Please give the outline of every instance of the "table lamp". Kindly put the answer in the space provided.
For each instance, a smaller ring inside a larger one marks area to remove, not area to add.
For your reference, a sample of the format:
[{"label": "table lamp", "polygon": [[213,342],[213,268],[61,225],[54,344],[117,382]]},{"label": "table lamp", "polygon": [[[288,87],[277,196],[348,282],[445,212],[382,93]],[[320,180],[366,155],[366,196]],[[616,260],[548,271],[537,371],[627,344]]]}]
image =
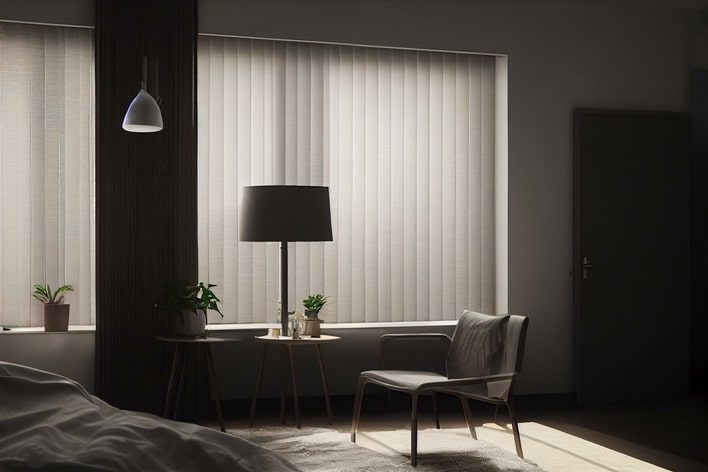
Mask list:
[{"label": "table lamp", "polygon": [[281,324],[282,334],[286,335],[288,331],[288,242],[296,242],[333,241],[330,214],[329,187],[315,186],[265,185],[261,186],[244,186],[243,190],[240,214],[240,240],[259,242],[277,241],[281,243],[280,249],[281,275]]}]

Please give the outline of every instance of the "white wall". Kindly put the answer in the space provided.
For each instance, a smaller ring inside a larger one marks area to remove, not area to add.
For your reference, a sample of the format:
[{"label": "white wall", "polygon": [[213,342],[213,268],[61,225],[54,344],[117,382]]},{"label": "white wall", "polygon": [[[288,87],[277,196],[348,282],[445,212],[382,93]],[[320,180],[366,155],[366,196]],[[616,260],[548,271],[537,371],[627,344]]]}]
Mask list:
[{"label": "white wall", "polygon": [[360,0],[356,2],[323,0],[202,0],[200,10],[200,32],[276,38],[300,39],[509,54],[509,310],[531,316],[527,345],[525,373],[518,386],[522,392],[565,392],[573,390],[572,265],[572,112],[575,107],[686,111],[688,100],[688,74],[691,51],[691,19],[697,11],[657,6],[671,2],[543,1]]}]

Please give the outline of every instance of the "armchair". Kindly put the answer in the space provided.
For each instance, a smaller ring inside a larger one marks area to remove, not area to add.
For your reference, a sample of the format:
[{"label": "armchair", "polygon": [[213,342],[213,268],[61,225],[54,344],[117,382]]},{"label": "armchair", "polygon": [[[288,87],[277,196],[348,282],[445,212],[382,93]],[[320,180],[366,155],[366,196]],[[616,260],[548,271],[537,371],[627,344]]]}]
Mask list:
[{"label": "armchair", "polygon": [[[381,357],[383,369],[362,372],[358,380],[351,429],[351,440],[355,443],[364,391],[367,384],[371,383],[393,390],[410,394],[412,401],[411,426],[411,465],[417,466],[417,433],[418,399],[420,395],[432,395],[436,426],[439,428],[435,393],[452,394],[460,399],[464,415],[472,436],[476,439],[476,433],[473,425],[469,404],[470,399],[507,407],[511,420],[517,455],[523,457],[517,420],[513,402],[513,386],[522,364],[525,339],[528,323],[528,317],[518,315],[492,316],[466,311],[461,316],[452,338],[442,334],[412,334],[384,335],[381,340]],[[430,371],[386,370],[385,354],[387,345],[406,340],[422,340],[444,344],[447,349],[444,374]]]}]

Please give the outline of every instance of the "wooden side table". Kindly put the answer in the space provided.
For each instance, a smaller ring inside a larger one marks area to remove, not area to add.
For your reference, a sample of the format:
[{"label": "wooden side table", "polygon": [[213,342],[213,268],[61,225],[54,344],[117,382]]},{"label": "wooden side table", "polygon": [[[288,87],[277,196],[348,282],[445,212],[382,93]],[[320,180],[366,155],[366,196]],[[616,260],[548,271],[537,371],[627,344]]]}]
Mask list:
[{"label": "wooden side table", "polygon": [[253,427],[257,400],[259,394],[269,345],[282,345],[282,358],[281,403],[280,416],[281,424],[285,424],[285,399],[287,360],[289,360],[290,371],[292,379],[293,403],[297,428],[301,428],[295,366],[293,355],[293,347],[309,345],[314,345],[316,352],[324,392],[326,408],[329,424],[333,423],[326,372],[320,347],[321,345],[338,341],[340,337],[328,335],[323,335],[319,338],[303,337],[296,339],[284,336],[277,337],[269,336],[261,336],[255,337],[255,341],[263,345],[262,356],[257,375],[256,384],[250,412],[250,425]]},{"label": "wooden side table", "polygon": [[212,337],[190,337],[156,336],[159,341],[175,344],[175,350],[164,408],[163,417],[175,419],[183,392],[185,382],[188,348],[193,346],[197,360],[200,348],[204,350],[211,397],[214,402],[221,431],[226,432],[220,402],[220,397],[210,344],[239,341],[238,340]]}]

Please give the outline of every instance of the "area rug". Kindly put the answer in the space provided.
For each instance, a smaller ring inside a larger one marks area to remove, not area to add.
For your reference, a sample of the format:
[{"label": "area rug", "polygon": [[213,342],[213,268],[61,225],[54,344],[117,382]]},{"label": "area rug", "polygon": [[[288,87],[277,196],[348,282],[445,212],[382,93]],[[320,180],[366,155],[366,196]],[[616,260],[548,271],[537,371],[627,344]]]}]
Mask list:
[{"label": "area rug", "polygon": [[534,472],[543,471],[539,467],[487,442],[470,438],[464,451],[450,449],[445,443],[443,433],[439,430],[423,430],[419,432],[419,444],[418,467],[414,468],[410,465],[408,444],[410,437],[409,432],[401,430],[391,431],[359,432],[357,442],[374,447],[377,451],[350,442],[349,434],[321,428],[305,428],[301,429],[272,427],[230,431],[234,434],[279,453],[304,471],[313,472],[364,471],[463,471],[503,471]]}]

